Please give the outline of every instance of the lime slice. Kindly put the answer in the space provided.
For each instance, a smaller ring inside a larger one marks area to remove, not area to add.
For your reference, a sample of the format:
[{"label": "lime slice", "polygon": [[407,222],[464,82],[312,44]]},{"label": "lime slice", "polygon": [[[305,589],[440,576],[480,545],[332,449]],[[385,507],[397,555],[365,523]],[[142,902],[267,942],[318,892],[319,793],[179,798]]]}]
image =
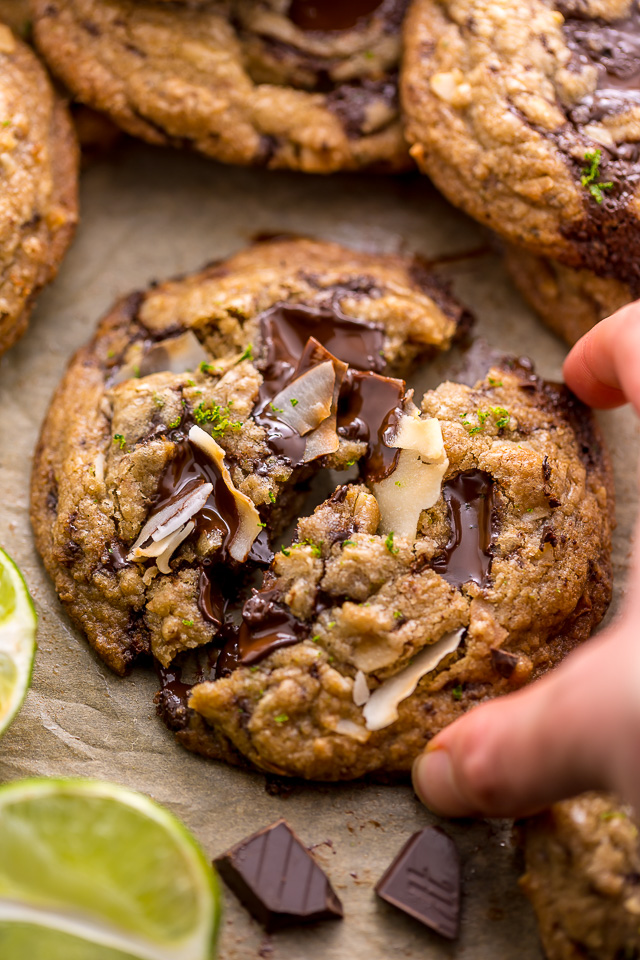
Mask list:
[{"label": "lime slice", "polygon": [[172,814],[146,797],[113,784],[87,780],[32,779],[0,787],[0,957],[5,960],[209,960],[214,957],[220,914],[220,895],[216,875],[194,838]]},{"label": "lime slice", "polygon": [[21,707],[30,685],[36,648],[35,640],[37,621],[35,609],[22,574],[7,554],[0,549],[0,737],[6,731]]}]

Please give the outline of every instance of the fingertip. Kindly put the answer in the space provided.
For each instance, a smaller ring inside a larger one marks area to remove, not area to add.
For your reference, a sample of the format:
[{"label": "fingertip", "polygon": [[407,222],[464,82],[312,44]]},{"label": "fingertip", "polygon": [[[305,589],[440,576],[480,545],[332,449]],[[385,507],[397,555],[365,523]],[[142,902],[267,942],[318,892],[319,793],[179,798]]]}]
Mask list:
[{"label": "fingertip", "polygon": [[475,812],[463,798],[456,783],[453,764],[449,752],[443,747],[427,748],[413,763],[412,779],[415,792],[423,804],[434,813],[441,816],[456,817],[472,816]]},{"label": "fingertip", "polygon": [[607,368],[603,369],[603,357],[595,358],[601,331],[595,328],[587,334],[572,348],[563,365],[563,376],[570,389],[587,405],[601,409],[611,409],[625,404],[627,400],[622,390],[616,385],[614,377],[611,373],[611,378],[614,382],[607,382],[605,378],[610,372]]}]

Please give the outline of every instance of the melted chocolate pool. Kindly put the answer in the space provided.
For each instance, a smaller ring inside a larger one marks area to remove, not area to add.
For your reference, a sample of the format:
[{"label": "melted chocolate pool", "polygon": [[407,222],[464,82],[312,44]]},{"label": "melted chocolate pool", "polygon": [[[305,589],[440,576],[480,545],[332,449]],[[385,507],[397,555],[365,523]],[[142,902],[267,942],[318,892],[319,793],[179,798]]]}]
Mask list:
[{"label": "melted chocolate pool", "polygon": [[609,23],[601,19],[583,19],[572,13],[571,5],[559,3],[559,9],[567,16],[563,28],[566,41],[573,54],[573,67],[595,66],[598,72],[598,85],[595,92],[582,100],[570,113],[571,119],[579,125],[602,120],[605,116],[621,112],[635,104],[640,106],[640,9],[636,0],[634,1],[632,12],[627,18]]},{"label": "melted chocolate pool", "polygon": [[444,484],[443,493],[448,510],[451,527],[451,537],[444,551],[444,555],[432,562],[432,568],[453,586],[460,587],[471,580],[482,587],[488,585],[492,559],[490,549],[493,533],[494,493],[494,482],[490,475],[478,470],[473,470],[458,475]]},{"label": "melted chocolate pool", "polygon": [[154,508],[152,515],[174,502],[188,489],[194,489],[203,483],[212,483],[213,491],[205,505],[194,518],[196,525],[194,532],[196,536],[218,532],[222,539],[220,559],[228,560],[227,547],[239,528],[239,517],[235,501],[215,463],[211,459],[188,440],[178,443],[176,455],[169,465],[162,479],[159,491],[159,499]]},{"label": "melted chocolate pool", "polygon": [[287,14],[294,25],[305,31],[321,31],[325,32],[346,30],[357,26],[360,19],[370,16],[381,4],[383,0],[338,0],[292,0]]},{"label": "melted chocolate pool", "polygon": [[338,435],[346,439],[367,442],[367,452],[363,469],[364,477],[371,481],[378,481],[389,475],[395,467],[399,453],[398,449],[387,446],[384,440],[394,433],[399,419],[402,414],[402,403],[405,392],[405,381],[384,377],[370,371],[358,371],[348,370],[340,396],[338,414]]},{"label": "melted chocolate pool", "polygon": [[279,648],[299,643],[308,632],[306,625],[293,616],[287,607],[279,601],[280,595],[276,589],[254,594],[243,606],[243,621],[236,636],[225,645],[217,662],[216,677],[226,676],[240,665],[250,666],[258,662]]}]

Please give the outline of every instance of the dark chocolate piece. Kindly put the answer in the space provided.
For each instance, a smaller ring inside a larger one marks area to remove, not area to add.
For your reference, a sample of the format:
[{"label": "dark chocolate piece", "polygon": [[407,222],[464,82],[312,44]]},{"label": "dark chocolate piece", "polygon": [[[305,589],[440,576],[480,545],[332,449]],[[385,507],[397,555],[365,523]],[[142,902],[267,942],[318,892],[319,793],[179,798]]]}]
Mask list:
[{"label": "dark chocolate piece", "polygon": [[471,580],[483,588],[488,584],[492,561],[491,544],[493,534],[494,484],[492,477],[483,471],[475,470],[459,474],[444,484],[443,495],[448,508],[451,531],[451,536],[442,556],[435,559],[431,567],[452,585],[458,588]]},{"label": "dark chocolate piece", "polygon": [[279,602],[280,594],[275,590],[256,592],[248,599],[243,608],[243,621],[236,636],[225,645],[218,659],[216,677],[226,676],[240,665],[251,666],[260,661],[280,647],[293,645],[300,642],[308,632],[306,625],[295,617],[285,605]]},{"label": "dark chocolate piece", "polygon": [[359,20],[370,15],[382,4],[383,0],[292,0],[288,12],[289,19],[299,28],[306,31],[337,31],[346,30],[357,26]]},{"label": "dark chocolate piece", "polygon": [[375,887],[378,896],[448,939],[456,939],[459,929],[461,886],[460,865],[458,853],[454,843],[443,831],[432,827],[427,827],[411,836]]},{"label": "dark chocolate piece", "polygon": [[220,876],[248,910],[269,931],[292,925],[328,919],[341,919],[344,915],[342,905],[326,876],[285,820],[281,819],[239,843],[214,861]]},{"label": "dark chocolate piece", "polygon": [[363,471],[365,478],[372,481],[380,481],[390,474],[396,465],[400,450],[386,445],[385,439],[394,434],[399,420],[403,413],[403,402],[406,390],[406,382],[382,376],[371,371],[354,371],[350,369],[345,377],[340,396],[338,410],[338,434],[342,438],[367,442],[367,451]]},{"label": "dark chocolate piece", "polygon": [[518,664],[518,656],[514,653],[496,648],[492,648],[490,652],[491,656],[492,664],[497,673],[505,679],[509,679],[512,675]]}]

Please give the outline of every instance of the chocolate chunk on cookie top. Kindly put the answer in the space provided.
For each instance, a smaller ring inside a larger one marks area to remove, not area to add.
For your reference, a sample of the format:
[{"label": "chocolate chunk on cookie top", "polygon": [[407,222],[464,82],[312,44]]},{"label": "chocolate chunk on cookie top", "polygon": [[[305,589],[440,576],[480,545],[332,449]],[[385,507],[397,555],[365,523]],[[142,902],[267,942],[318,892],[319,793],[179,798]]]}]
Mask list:
[{"label": "chocolate chunk on cookie top", "polygon": [[408,0],[351,0],[346,4],[271,0],[212,0],[206,3],[167,3],[132,0],[36,0],[34,7],[34,36],[42,55],[78,100],[104,112],[129,133],[153,143],[187,146],[224,162],[296,169],[319,173],[368,167],[398,171],[411,165],[400,125],[397,82],[400,54],[400,26]]},{"label": "chocolate chunk on cookie top", "polygon": [[489,4],[476,0],[415,0],[405,26],[406,54],[402,85],[403,102],[413,157],[452,201],[512,241],[538,254],[629,284],[636,295],[640,290],[640,228],[637,210],[640,187],[640,9],[637,0],[524,0],[493,0]]},{"label": "chocolate chunk on cookie top", "polygon": [[14,36],[8,27],[0,23],[0,155],[2,159],[2,176],[0,186],[0,355],[24,333],[37,294],[55,275],[73,235],[77,218],[78,150],[71,122],[64,104],[54,91],[44,68],[28,46]]},{"label": "chocolate chunk on cookie top", "polygon": [[225,882],[256,919],[270,931],[293,925],[343,917],[343,908],[327,877],[285,820],[281,819],[244,840],[215,860],[215,866]]},{"label": "chocolate chunk on cookie top", "polygon": [[448,939],[454,939],[458,936],[460,909],[461,883],[459,856],[454,843],[444,832],[436,828],[427,827],[412,836],[399,853],[376,886],[378,896]]}]

